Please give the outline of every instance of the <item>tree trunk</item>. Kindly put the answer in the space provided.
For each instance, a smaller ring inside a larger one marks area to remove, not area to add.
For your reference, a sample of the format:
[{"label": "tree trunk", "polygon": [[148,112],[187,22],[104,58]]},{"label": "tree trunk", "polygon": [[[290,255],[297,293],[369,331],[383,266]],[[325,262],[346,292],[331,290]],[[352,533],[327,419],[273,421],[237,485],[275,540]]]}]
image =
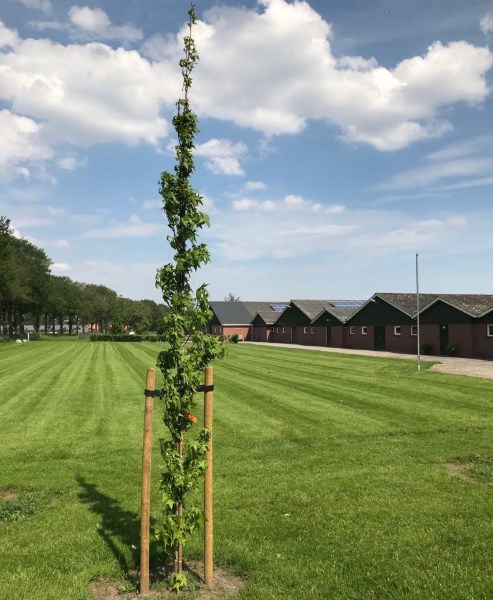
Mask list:
[{"label": "tree trunk", "polygon": [[7,317],[8,321],[8,334],[10,339],[13,339],[14,335],[13,324],[13,310],[11,305],[10,306],[9,304]]},{"label": "tree trunk", "polygon": [[34,329],[37,336],[39,334],[40,324],[40,315],[37,311],[34,316]]}]

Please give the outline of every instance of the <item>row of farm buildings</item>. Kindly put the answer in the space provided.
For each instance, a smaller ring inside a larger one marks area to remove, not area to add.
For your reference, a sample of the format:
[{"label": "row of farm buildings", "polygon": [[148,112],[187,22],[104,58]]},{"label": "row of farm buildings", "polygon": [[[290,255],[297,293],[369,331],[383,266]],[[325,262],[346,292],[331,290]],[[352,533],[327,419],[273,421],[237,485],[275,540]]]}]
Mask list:
[{"label": "row of farm buildings", "polygon": [[446,355],[493,360],[493,295],[477,294],[422,294],[418,296],[414,293],[376,293],[368,300],[294,300],[283,302],[214,301],[210,303],[213,315],[208,327],[209,334],[231,336],[237,334],[241,340],[384,351],[413,354],[417,353],[418,325],[418,305],[419,309],[419,337],[422,354]]}]

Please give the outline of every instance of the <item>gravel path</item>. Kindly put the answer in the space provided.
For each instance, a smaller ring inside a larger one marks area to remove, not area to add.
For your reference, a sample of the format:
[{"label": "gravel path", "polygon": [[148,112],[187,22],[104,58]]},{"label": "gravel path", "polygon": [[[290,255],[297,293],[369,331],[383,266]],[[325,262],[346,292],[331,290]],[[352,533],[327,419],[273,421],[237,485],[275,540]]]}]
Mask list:
[{"label": "gravel path", "polygon": [[[447,373],[477,377],[489,379],[493,379],[493,361],[473,359],[469,359],[457,357],[431,356],[421,356],[423,361],[438,362],[428,370]],[[412,355],[378,351],[349,349],[329,347],[309,346],[294,344],[288,344],[261,342],[243,342],[241,343],[260,345],[266,346],[291,348],[360,355],[411,360],[417,360]]]}]

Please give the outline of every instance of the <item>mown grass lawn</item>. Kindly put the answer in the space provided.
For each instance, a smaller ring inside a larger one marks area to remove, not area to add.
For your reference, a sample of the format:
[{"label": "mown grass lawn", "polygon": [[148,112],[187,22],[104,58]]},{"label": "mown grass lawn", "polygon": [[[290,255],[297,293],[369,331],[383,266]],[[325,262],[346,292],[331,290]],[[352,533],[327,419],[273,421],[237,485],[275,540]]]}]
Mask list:
[{"label": "mown grass lawn", "polygon": [[[415,373],[415,362],[239,344],[229,346],[227,359],[215,365],[215,562],[245,577],[246,583],[236,597],[249,600],[350,599],[493,599],[493,489],[491,485],[493,450],[493,381],[425,372]],[[159,347],[154,344],[67,342],[52,340],[19,345],[0,344],[0,597],[18,600],[89,600],[89,581],[103,577],[123,580],[138,564],[143,393],[146,367],[153,366]],[[158,454],[155,443],[153,518],[158,518]],[[199,558],[202,540],[199,534],[185,551],[188,557]],[[460,477],[447,469],[448,462],[473,466]],[[155,440],[165,433],[160,420],[161,408],[156,405]]]}]

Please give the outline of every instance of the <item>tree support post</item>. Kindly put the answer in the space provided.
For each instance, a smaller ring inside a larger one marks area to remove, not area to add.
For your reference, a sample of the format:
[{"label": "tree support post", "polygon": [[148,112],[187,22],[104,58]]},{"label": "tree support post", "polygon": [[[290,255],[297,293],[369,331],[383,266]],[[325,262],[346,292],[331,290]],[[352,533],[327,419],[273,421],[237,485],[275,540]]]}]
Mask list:
[{"label": "tree support post", "polygon": [[142,473],[141,523],[140,575],[140,595],[145,595],[149,594],[149,572],[150,506],[152,439],[153,403],[153,395],[147,395],[147,392],[153,392],[155,387],[155,369],[148,367],[146,379],[146,389],[144,423],[143,450]]},{"label": "tree support post", "polygon": [[205,473],[204,484],[204,512],[205,516],[204,531],[204,583],[209,590],[213,587],[214,574],[213,576],[213,392],[206,389],[213,387],[213,368],[208,366],[205,370],[205,386],[206,390],[204,396],[204,426],[209,430],[209,441],[206,453],[206,461],[207,465]]}]

